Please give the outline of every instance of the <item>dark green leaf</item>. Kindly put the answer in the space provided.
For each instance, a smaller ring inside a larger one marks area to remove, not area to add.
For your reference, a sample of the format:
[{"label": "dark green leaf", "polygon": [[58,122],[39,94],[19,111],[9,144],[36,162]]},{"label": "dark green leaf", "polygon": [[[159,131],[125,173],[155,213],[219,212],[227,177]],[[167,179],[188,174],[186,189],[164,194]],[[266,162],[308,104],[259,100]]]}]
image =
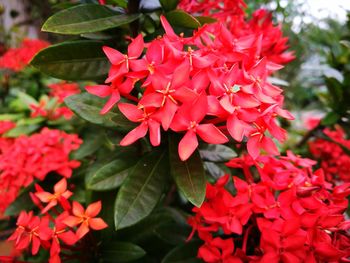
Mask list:
[{"label": "dark green leaf", "polygon": [[102,50],[103,43],[98,41],[92,41],[86,40],[84,41],[72,41],[59,44],[53,45],[41,51],[35,56],[31,62],[31,64],[42,72],[56,78],[68,80],[87,80],[102,79],[106,77],[108,72],[109,63],[105,55]]},{"label": "dark green leaf", "polygon": [[102,245],[101,251],[103,262],[127,262],[135,260],[143,257],[146,253],[142,248],[134,244],[126,242],[111,242],[105,245]]},{"label": "dark green leaf", "polygon": [[201,26],[200,22],[194,17],[191,15],[181,10],[174,10],[167,13],[166,16],[167,19],[172,26],[189,28],[192,29],[196,29]]},{"label": "dark green leaf", "polygon": [[173,222],[167,222],[169,223],[164,223],[157,226],[154,230],[155,234],[162,240],[167,243],[174,245],[184,244],[186,241],[191,232],[191,228],[187,225],[183,225]]},{"label": "dark green leaf", "polygon": [[103,115],[100,114],[100,111],[105,103],[105,100],[90,94],[86,93],[83,93],[70,96],[65,99],[65,104],[75,113],[80,117],[89,122],[100,125],[110,127],[118,127],[127,130],[133,127],[133,124],[129,121],[119,112],[113,112],[111,111]]},{"label": "dark green leaf", "polygon": [[91,33],[105,30],[121,26],[121,25],[128,24],[133,21],[139,18],[141,16],[139,14],[135,14],[129,15],[125,14],[121,14],[114,11],[105,6],[96,4],[83,4],[66,9],[59,12],[50,17],[44,24],[42,28],[43,31],[64,34],[73,34]]},{"label": "dark green leaf", "polygon": [[176,9],[176,8],[178,4],[179,0],[160,0],[160,3],[162,7],[166,12]]},{"label": "dark green leaf", "polygon": [[88,183],[88,188],[92,190],[98,191],[102,191],[109,190],[119,187],[127,176],[132,168],[136,164],[137,158],[130,158],[130,156],[124,156],[126,157],[121,157],[112,161],[101,167],[95,172]]},{"label": "dark green leaf", "polygon": [[195,151],[190,158],[186,161],[181,161],[178,155],[178,144],[179,140],[175,136],[169,138],[169,157],[171,169],[171,173],[179,189],[190,202],[199,208],[203,202],[205,198],[206,188],[205,173],[202,161],[198,150]]},{"label": "dark green leaf", "polygon": [[216,162],[226,162],[237,156],[237,155],[234,150],[224,145],[206,144],[207,145],[203,145],[200,149],[200,154],[202,158],[203,159],[207,161]]},{"label": "dark green leaf", "polygon": [[168,171],[168,167],[165,152],[161,153],[157,151],[153,151],[140,159],[123,184],[120,189],[116,200],[114,214],[115,212],[115,225],[116,229],[124,228],[135,224],[150,214],[155,207],[164,189],[164,184]]},{"label": "dark green leaf", "polygon": [[161,263],[198,263],[202,262],[201,260],[197,259],[197,253],[198,249],[202,242],[198,241],[193,241],[179,246],[170,251],[164,258]]},{"label": "dark green leaf", "polygon": [[29,192],[33,191],[34,189],[32,186],[27,188],[16,198],[16,200],[10,204],[7,208],[5,212],[5,215],[10,216],[14,216],[18,215],[22,210],[30,211],[29,210],[34,207],[34,205],[29,195]]},{"label": "dark green leaf", "polygon": [[83,143],[77,150],[73,152],[72,157],[74,159],[80,160],[87,156],[91,155],[92,154],[99,149],[102,144],[103,144],[105,136],[104,132],[101,130],[97,130],[95,126],[94,129],[87,129],[87,130],[83,137]]},{"label": "dark green leaf", "polygon": [[332,111],[333,112],[330,112],[322,119],[321,124],[327,126],[331,126],[335,124],[340,118],[340,116],[336,113]]}]

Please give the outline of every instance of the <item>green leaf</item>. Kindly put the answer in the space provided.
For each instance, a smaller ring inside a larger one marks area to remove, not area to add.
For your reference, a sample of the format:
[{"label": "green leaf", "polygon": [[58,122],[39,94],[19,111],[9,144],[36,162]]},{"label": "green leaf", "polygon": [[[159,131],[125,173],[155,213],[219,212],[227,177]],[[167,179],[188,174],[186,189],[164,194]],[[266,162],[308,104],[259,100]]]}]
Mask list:
[{"label": "green leaf", "polygon": [[7,121],[5,120],[15,121],[24,117],[24,115],[20,113],[17,114],[13,113],[14,114],[10,113],[8,114],[0,114],[0,121]]},{"label": "green leaf", "polygon": [[338,113],[331,111],[333,112],[330,112],[322,119],[321,124],[327,126],[331,126],[335,124],[340,118],[339,114],[336,114]]},{"label": "green leaf", "polygon": [[173,136],[169,138],[169,156],[171,171],[171,173],[179,189],[188,200],[193,204],[199,208],[203,202],[205,198],[206,188],[205,173],[202,161],[198,150],[195,151],[190,158],[186,161],[181,161],[178,155],[178,145],[179,141],[177,137]]},{"label": "green leaf", "polygon": [[194,17],[191,15],[181,10],[174,10],[167,13],[166,16],[167,19],[172,26],[189,28],[192,29],[196,29],[201,26],[200,22]]},{"label": "green leaf", "polygon": [[26,105],[29,110],[30,106],[31,105],[37,105],[38,103],[34,98],[29,95],[25,93],[20,91],[17,95],[22,104]]},{"label": "green leaf", "polygon": [[203,159],[207,161],[216,162],[226,162],[237,156],[236,152],[230,148],[224,145],[206,144],[207,145],[203,145],[200,149],[200,154],[202,158]]},{"label": "green leaf", "polygon": [[34,190],[33,186],[30,186],[23,190],[23,192],[17,197],[16,197],[15,201],[10,204],[7,208],[5,212],[5,215],[8,216],[15,216],[19,214],[22,210],[26,210],[27,211],[33,208],[35,206],[34,205],[29,195],[29,192],[31,192]]},{"label": "green leaf", "polygon": [[98,169],[93,175],[88,183],[88,188],[92,190],[98,191],[102,191],[109,190],[119,187],[128,175],[133,166],[136,164],[137,159],[126,156],[127,157],[117,159],[112,161]]},{"label": "green leaf", "polygon": [[92,128],[94,129],[87,129],[83,136],[83,143],[77,150],[72,153],[72,159],[82,160],[83,158],[92,154],[98,150],[100,148],[104,141],[105,135],[103,131],[101,130],[96,129],[96,127]]},{"label": "green leaf", "polygon": [[203,262],[197,258],[197,254],[199,246],[204,242],[197,241],[193,241],[179,246],[170,251],[164,258],[161,262],[162,263],[198,263]]},{"label": "green leaf", "polygon": [[160,0],[160,3],[162,7],[166,12],[176,9],[176,8],[178,4],[179,0]]},{"label": "green leaf", "polygon": [[76,114],[80,117],[89,122],[100,125],[108,127],[118,127],[122,129],[128,130],[134,127],[132,123],[125,118],[120,112],[115,112],[111,111],[103,115],[100,114],[100,111],[105,103],[105,100],[93,95],[86,93],[83,93],[70,96],[65,99],[65,104]]},{"label": "green leaf", "polygon": [[195,18],[199,21],[201,25],[214,23],[218,21],[214,18],[209,16],[196,16]]},{"label": "green leaf", "polygon": [[103,42],[95,41],[83,40],[85,41],[71,41],[53,45],[41,51],[35,56],[31,62],[31,64],[42,72],[56,78],[68,80],[89,80],[102,79],[106,77],[108,73],[109,63],[107,58],[102,50]]},{"label": "green leaf", "polygon": [[95,4],[83,4],[66,9],[59,12],[50,17],[44,24],[42,27],[42,31],[64,34],[73,34],[71,35],[86,33],[91,33],[105,30],[118,27],[122,25],[128,24],[133,21],[139,18],[141,14],[132,14],[130,15],[117,13],[106,6]]},{"label": "green leaf", "polygon": [[154,230],[155,234],[162,240],[167,243],[174,245],[184,244],[186,241],[191,232],[191,227],[190,229],[189,225],[185,225],[179,224],[175,222],[168,222],[158,225]]},{"label": "green leaf", "polygon": [[134,244],[126,242],[109,242],[108,244],[104,245],[102,245],[101,252],[102,258],[104,262],[127,262],[135,260],[143,257],[146,253],[142,248]]},{"label": "green leaf", "polygon": [[114,214],[115,212],[115,226],[117,230],[130,226],[135,224],[150,214],[155,207],[164,189],[164,184],[168,170],[166,156],[166,154],[158,151],[153,151],[140,159],[121,187],[117,196],[116,200]]},{"label": "green leaf", "polygon": [[5,133],[4,136],[4,137],[13,138],[20,137],[18,136],[24,135],[28,135],[32,133],[41,127],[39,126],[41,125],[32,124],[34,125],[19,125]]}]

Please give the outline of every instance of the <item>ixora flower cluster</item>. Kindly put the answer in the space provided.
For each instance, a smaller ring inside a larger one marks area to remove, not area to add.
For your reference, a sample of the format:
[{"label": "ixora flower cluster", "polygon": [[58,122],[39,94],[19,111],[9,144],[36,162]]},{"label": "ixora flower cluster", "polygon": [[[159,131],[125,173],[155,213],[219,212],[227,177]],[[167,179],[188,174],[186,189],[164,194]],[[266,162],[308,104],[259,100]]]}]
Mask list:
[{"label": "ixora flower cluster", "polygon": [[30,61],[34,56],[37,53],[41,50],[49,46],[49,43],[45,41],[36,39],[24,39],[20,47],[16,48],[11,48],[6,51],[0,58],[0,68],[9,69],[17,72],[22,70],[23,68],[27,66]]},{"label": "ixora flower cluster", "polygon": [[[102,114],[108,113],[116,103],[121,112],[131,121],[139,124],[136,128],[128,133],[120,143],[124,146],[129,145],[149,133],[150,141],[153,146],[158,146],[161,142],[161,126],[164,131],[170,130],[185,134],[178,146],[179,157],[183,160],[187,160],[198,146],[197,135],[205,142],[213,144],[222,144],[228,142],[230,137],[239,143],[246,137],[249,154],[254,158],[258,157],[261,149],[271,154],[278,154],[278,150],[272,139],[266,133],[279,141],[283,141],[287,134],[276,122],[277,116],[293,120],[292,114],[282,108],[283,100],[282,90],[268,81],[268,76],[283,67],[279,63],[285,63],[294,57],[289,53],[283,53],[287,47],[279,29],[272,26],[268,17],[263,16],[263,24],[254,28],[245,25],[250,29],[239,35],[233,34],[222,21],[201,27],[190,37],[176,35],[165,17],[161,15],[161,22],[166,33],[145,45],[142,35],[137,36],[129,45],[127,54],[123,54],[112,48],[105,46],[103,49],[112,65],[105,85],[86,86],[87,91],[94,95],[109,99],[101,111]],[[119,102],[121,96],[136,103]],[[267,37],[271,28],[280,32]],[[274,56],[266,56],[271,51]],[[276,40],[279,44],[275,47]]]},{"label": "ixora flower cluster", "polygon": [[350,236],[348,231],[350,227],[350,221],[346,221],[343,214],[348,206],[347,198],[350,194],[350,183],[337,186],[333,186],[325,180],[323,170],[312,171],[312,166],[316,163],[309,159],[302,159],[289,152],[287,156],[282,156],[278,158],[267,156],[259,157],[256,161],[248,156],[231,160],[226,166],[241,169],[244,175],[244,181],[237,176],[233,176],[234,194],[225,188],[231,178],[229,174],[219,179],[215,185],[207,184],[206,200],[201,207],[192,209],[195,215],[188,220],[193,229],[192,237],[195,231],[205,243],[199,248],[198,256],[206,262],[216,263],[221,262],[229,263],[250,262],[288,262],[292,263],[305,262],[347,262],[350,255]]},{"label": "ixora flower cluster", "polygon": [[[35,216],[33,211],[22,211],[19,216],[17,222],[17,228],[14,233],[7,240],[14,241],[15,249],[21,251],[31,247],[31,254],[36,255],[41,247],[50,251],[50,263],[57,263],[61,262],[60,252],[63,250],[71,251],[76,243],[89,233],[90,229],[95,230],[102,230],[108,226],[101,218],[97,217],[101,210],[101,202],[99,201],[92,203],[85,209],[79,202],[73,201],[72,204],[67,200],[73,195],[71,191],[67,190],[67,180],[64,178],[54,185],[54,193],[46,192],[38,185],[36,185],[36,192],[31,194],[32,201],[40,208],[42,216]],[[68,259],[72,259],[76,256],[69,254],[65,254]],[[79,246],[84,244],[77,244],[74,248],[79,249]],[[76,257],[79,258],[84,257],[84,254]]]},{"label": "ixora flower cluster", "polygon": [[58,83],[49,84],[48,87],[50,90],[49,96],[45,95],[40,98],[39,102],[30,104],[31,116],[32,118],[39,117],[43,117],[49,120],[56,120],[62,118],[62,117],[68,120],[72,118],[73,112],[67,107],[62,105],[65,98],[70,96],[76,94],[80,93],[80,89],[78,83],[72,83],[60,82]]},{"label": "ixora flower cluster", "polygon": [[[0,214],[2,214],[5,210],[16,198],[20,190],[32,183],[34,179],[44,180],[50,172],[55,172],[64,177],[69,178],[72,173],[72,169],[77,168],[81,163],[75,160],[70,160],[69,155],[72,151],[78,149],[82,142],[76,134],[68,134],[59,130],[51,130],[47,128],[43,128],[40,133],[37,133],[30,136],[21,136],[15,139],[0,137],[0,201]],[[11,122],[5,121],[0,123],[0,131],[3,133],[13,128],[15,124]]]},{"label": "ixora flower cluster", "polygon": [[325,172],[326,176],[329,181],[339,180],[345,182],[350,182],[350,158],[344,151],[340,145],[346,148],[350,149],[350,140],[346,140],[346,135],[343,129],[339,125],[333,130],[327,128],[322,131],[333,141],[324,140],[319,138],[313,141],[309,142],[310,151],[314,158],[320,160],[321,166]]}]

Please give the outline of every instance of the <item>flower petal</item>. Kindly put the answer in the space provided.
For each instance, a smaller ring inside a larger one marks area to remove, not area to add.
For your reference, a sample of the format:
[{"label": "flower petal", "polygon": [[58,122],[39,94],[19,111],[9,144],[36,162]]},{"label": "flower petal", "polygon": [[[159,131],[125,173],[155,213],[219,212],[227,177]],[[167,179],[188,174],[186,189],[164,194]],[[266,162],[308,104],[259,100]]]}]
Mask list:
[{"label": "flower petal", "polygon": [[97,230],[101,230],[108,227],[108,226],[102,218],[92,218],[90,219],[89,220],[89,225],[92,229]]},{"label": "flower petal", "polygon": [[92,203],[89,205],[88,206],[85,212],[85,214],[89,217],[94,217],[99,214],[99,213],[101,210],[102,206],[101,201],[97,201],[97,202]]},{"label": "flower petal", "polygon": [[117,50],[114,49],[107,46],[103,46],[103,50],[106,55],[111,63],[114,65],[118,65],[119,64],[125,60],[125,58],[124,54],[123,54]]},{"label": "flower petal", "polygon": [[196,135],[196,134],[193,130],[189,130],[181,140],[178,146],[178,152],[181,160],[184,161],[185,161],[191,156],[198,146],[198,141]]},{"label": "flower petal", "polygon": [[205,142],[213,144],[222,144],[228,142],[228,139],[215,125],[211,124],[201,124],[196,128],[196,132]]},{"label": "flower petal", "polygon": [[143,137],[147,134],[148,129],[148,125],[144,122],[142,122],[139,126],[135,128],[131,131],[124,137],[120,143],[121,146],[125,146],[129,145],[133,143],[139,139]]}]

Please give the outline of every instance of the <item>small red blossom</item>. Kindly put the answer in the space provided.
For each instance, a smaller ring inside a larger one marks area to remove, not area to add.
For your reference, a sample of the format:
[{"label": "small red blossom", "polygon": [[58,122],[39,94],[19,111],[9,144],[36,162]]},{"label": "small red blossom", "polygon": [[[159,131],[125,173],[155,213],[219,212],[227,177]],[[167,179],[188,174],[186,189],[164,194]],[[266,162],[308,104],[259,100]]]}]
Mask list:
[{"label": "small red blossom", "polygon": [[67,180],[64,178],[59,181],[59,182],[55,184],[54,189],[54,193],[52,194],[48,192],[46,192],[41,189],[37,187],[39,191],[36,192],[35,195],[40,201],[44,203],[48,203],[45,208],[41,211],[43,214],[50,210],[51,208],[55,206],[60,202],[62,206],[66,209],[67,209],[67,200],[70,196],[71,198],[72,192],[68,190],[67,189]]},{"label": "small red blossom", "polygon": [[48,220],[44,219],[41,220],[39,217],[33,215],[33,212],[26,213],[26,212],[22,210],[17,221],[17,227],[16,231],[7,239],[15,241],[15,248],[18,250],[23,250],[27,248],[32,244],[32,248],[31,253],[34,255],[38,253],[41,243],[50,239],[51,234],[51,230],[48,226]]},{"label": "small red blossom", "polygon": [[101,210],[101,203],[102,202],[98,201],[89,205],[85,211],[83,206],[74,200],[72,210],[73,216],[67,216],[64,220],[63,218],[63,223],[70,227],[74,227],[79,225],[76,234],[79,240],[83,237],[88,233],[90,228],[94,230],[101,230],[109,226],[100,218],[95,218]]}]

